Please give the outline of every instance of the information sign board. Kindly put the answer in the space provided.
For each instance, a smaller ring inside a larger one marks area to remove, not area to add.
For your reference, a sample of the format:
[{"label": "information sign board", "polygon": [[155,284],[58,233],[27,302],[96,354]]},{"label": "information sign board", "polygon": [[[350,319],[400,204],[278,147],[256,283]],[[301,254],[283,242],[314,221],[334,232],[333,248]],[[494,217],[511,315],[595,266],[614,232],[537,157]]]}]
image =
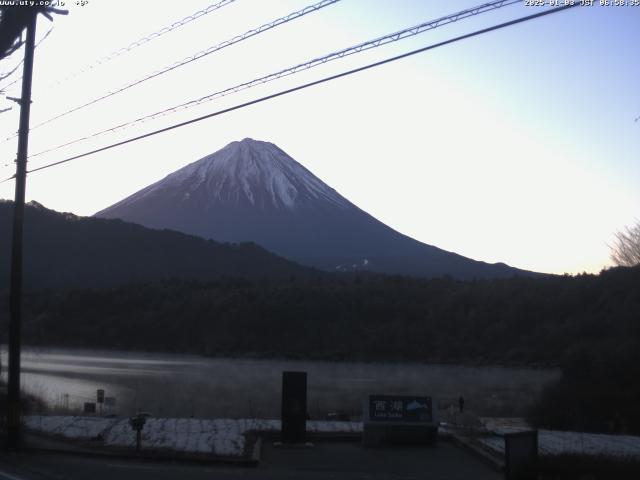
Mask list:
[{"label": "information sign board", "polygon": [[433,421],[433,407],[431,397],[416,396],[369,395],[369,421],[380,422],[408,422],[429,423]]}]

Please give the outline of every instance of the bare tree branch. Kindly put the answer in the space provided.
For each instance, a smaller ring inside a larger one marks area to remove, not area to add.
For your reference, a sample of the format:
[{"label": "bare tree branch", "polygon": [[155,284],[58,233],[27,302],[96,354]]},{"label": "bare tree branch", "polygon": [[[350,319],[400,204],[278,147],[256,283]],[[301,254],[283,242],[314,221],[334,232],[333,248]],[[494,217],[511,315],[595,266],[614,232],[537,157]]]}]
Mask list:
[{"label": "bare tree branch", "polygon": [[628,226],[615,234],[616,239],[613,246],[610,246],[611,252],[611,259],[617,266],[634,266],[640,264],[640,222],[636,222],[636,224],[632,226]]}]

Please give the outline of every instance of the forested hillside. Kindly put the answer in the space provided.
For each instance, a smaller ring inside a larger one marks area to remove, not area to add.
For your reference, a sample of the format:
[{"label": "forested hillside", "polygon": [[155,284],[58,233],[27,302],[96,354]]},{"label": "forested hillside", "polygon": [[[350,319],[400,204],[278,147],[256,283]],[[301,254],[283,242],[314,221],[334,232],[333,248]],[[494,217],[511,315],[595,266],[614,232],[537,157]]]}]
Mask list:
[{"label": "forested hillside", "polygon": [[[307,275],[311,270],[274,255],[254,244],[224,244],[169,230],[155,230],[117,220],[110,220],[76,216],[47,209],[36,203],[31,203],[25,210],[24,243],[24,282],[27,289],[55,289],[87,287],[111,287],[131,283],[157,281],[171,277],[207,281],[229,276],[252,278],[284,278],[290,275]],[[0,289],[8,287],[10,262],[13,202],[1,201],[0,206]]]}]

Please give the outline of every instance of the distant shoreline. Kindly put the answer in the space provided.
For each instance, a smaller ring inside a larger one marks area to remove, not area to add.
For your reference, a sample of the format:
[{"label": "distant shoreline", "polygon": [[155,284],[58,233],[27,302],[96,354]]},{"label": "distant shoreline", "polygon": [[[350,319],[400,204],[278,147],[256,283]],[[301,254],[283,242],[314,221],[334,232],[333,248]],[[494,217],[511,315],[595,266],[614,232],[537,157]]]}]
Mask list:
[{"label": "distant shoreline", "polygon": [[[439,366],[480,367],[486,367],[543,370],[561,370],[559,365],[537,363],[531,364],[514,362],[510,363],[505,362],[499,363],[477,360],[457,361],[435,360],[426,360],[422,361],[398,359],[355,359],[336,356],[331,358],[313,355],[305,357],[262,354],[257,352],[237,353],[223,353],[216,355],[208,355],[200,353],[156,350],[150,349],[144,350],[121,348],[95,348],[70,345],[46,345],[31,344],[22,346],[23,352],[32,352],[45,349],[49,353],[71,351],[81,354],[85,353],[94,356],[101,353],[110,354],[116,353],[131,354],[138,356],[171,356],[192,357],[196,359],[260,360],[271,361],[291,361],[327,363],[345,363],[370,365],[375,364]],[[0,344],[0,359],[6,356],[8,349],[8,344]],[[3,360],[3,373],[6,364]]]}]

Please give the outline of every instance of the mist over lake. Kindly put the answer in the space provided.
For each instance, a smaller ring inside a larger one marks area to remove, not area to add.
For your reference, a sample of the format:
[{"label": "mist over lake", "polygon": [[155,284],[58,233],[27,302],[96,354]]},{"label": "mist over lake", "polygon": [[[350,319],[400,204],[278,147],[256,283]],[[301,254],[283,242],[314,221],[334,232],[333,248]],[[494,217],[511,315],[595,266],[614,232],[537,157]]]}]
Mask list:
[{"label": "mist over lake", "polygon": [[[311,418],[323,418],[329,412],[342,411],[356,417],[361,413],[362,399],[369,394],[423,394],[437,398],[441,409],[456,403],[460,395],[465,397],[466,407],[480,415],[524,415],[546,385],[560,377],[558,370],[485,366],[433,365],[414,363],[364,363],[235,358],[208,358],[199,356],[91,350],[27,348],[22,353],[22,385],[24,390],[41,398],[50,410],[78,410],[87,402],[96,402],[96,389],[104,389],[106,397],[115,397],[116,404],[103,412],[129,416],[139,410],[147,411],[156,416],[179,417],[280,417],[281,377],[283,371],[308,371],[308,405]],[[2,363],[6,366],[6,348],[2,349]],[[7,378],[4,369],[1,377]]]}]

